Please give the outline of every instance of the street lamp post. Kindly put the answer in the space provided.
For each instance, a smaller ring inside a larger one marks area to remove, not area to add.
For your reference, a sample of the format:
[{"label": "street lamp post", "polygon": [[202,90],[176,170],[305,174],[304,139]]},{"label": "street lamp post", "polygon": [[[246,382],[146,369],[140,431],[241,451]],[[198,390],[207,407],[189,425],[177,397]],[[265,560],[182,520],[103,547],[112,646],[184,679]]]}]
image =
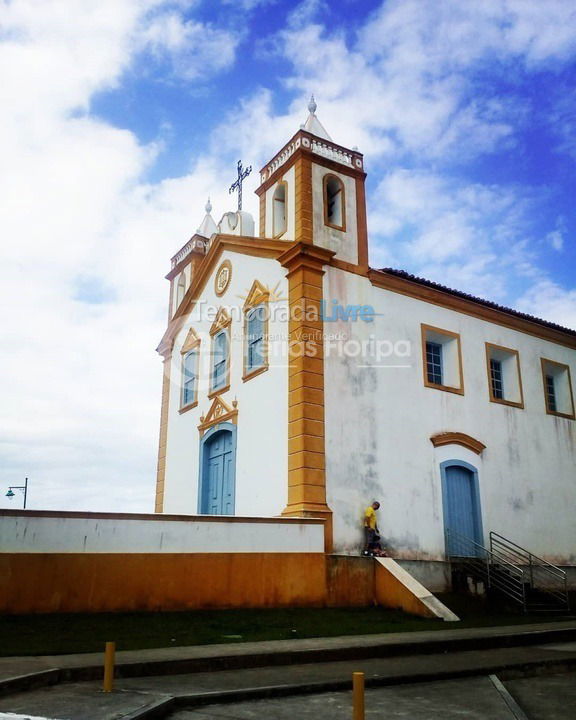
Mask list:
[{"label": "street lamp post", "polygon": [[22,486],[10,486],[7,493],[6,492],[6,497],[12,499],[15,494],[12,490],[22,490],[24,498],[23,501],[23,509],[26,509],[27,495],[28,478],[26,476],[25,480],[25,484]]}]

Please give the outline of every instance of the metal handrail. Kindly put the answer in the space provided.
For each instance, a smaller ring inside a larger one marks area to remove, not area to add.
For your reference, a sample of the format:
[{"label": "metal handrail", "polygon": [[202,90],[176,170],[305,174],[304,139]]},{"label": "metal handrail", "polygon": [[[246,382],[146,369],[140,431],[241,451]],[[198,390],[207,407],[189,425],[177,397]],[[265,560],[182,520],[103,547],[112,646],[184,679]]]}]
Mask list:
[{"label": "metal handrail", "polygon": [[[449,557],[454,560],[458,559],[463,564],[473,570],[476,574],[480,573],[486,580],[488,586],[499,590],[509,597],[522,605],[524,612],[526,608],[526,603],[524,573],[523,569],[510,562],[501,555],[492,551],[468,537],[447,528],[446,533],[448,549],[451,545],[448,539],[452,538],[464,549],[473,549],[476,553],[471,556],[461,556],[451,550]],[[501,571],[503,566],[506,571]]]},{"label": "metal handrail", "polygon": [[[567,583],[567,575],[565,571],[531,552],[498,533],[490,531],[490,548],[492,552],[498,547],[501,553],[513,557],[518,558],[529,568],[530,588],[545,592],[553,597],[568,608],[569,602]],[[552,583],[552,578],[557,587],[539,587],[538,579],[545,583]]]},{"label": "metal handrail", "polygon": [[523,547],[518,545],[507,538],[498,533],[494,531],[490,531],[490,537],[491,543],[493,537],[499,538],[499,539],[504,541],[508,545],[510,545],[514,547],[537,560],[541,563],[552,568],[553,568],[563,575],[567,575],[565,571],[540,557]]}]

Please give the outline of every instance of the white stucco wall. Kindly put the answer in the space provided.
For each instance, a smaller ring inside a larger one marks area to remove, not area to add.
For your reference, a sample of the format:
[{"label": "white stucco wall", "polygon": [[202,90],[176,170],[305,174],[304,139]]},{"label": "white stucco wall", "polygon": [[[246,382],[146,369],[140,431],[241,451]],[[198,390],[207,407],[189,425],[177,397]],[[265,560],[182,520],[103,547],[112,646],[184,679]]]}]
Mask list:
[{"label": "white stucco wall", "polygon": [[[327,249],[335,251],[337,258],[351,263],[358,263],[356,199],[355,179],[344,174],[333,171],[312,162],[313,227],[314,243]],[[345,193],[346,231],[340,231],[325,225],[324,217],[323,179],[326,174],[335,175],[344,183]]]},{"label": "white stucco wall", "polygon": [[253,518],[231,519],[221,518],[152,518],[141,515],[49,513],[0,515],[0,553],[253,553],[291,552],[295,553],[324,552],[324,531],[322,522],[287,518],[265,521]]},{"label": "white stucco wall", "polygon": [[[369,304],[380,314],[373,323],[325,323],[325,331],[365,341],[372,333],[379,339],[410,341],[410,355],[365,361],[333,352],[326,356],[325,375],[326,447],[328,502],[334,513],[335,549],[356,552],[361,543],[362,511],[374,499],[380,500],[379,525],[386,543],[401,557],[442,559],[444,548],[440,463],[447,459],[461,459],[477,467],[485,541],[491,529],[559,564],[576,564],[576,422],[546,414],[540,360],[541,356],[570,365],[572,378],[576,378],[576,352],[566,347],[406,296],[373,287],[367,279],[329,267],[324,280],[326,301],[336,299],[342,304]],[[461,334],[465,392],[463,396],[424,386],[421,346],[421,322]],[[519,350],[524,396],[524,410],[490,402],[486,366],[485,341]],[[429,437],[444,430],[469,434],[487,446],[481,456],[457,444],[434,449]],[[358,367],[362,364],[380,364],[386,367]]]},{"label": "white stucco wall", "polygon": [[[164,501],[164,513],[198,513],[200,442],[199,424],[201,416],[206,416],[212,403],[208,397],[209,389],[211,339],[209,333],[217,309],[224,305],[232,316],[231,337],[230,389],[220,396],[230,407],[234,399],[238,400],[235,515],[279,515],[287,502],[288,374],[286,369],[285,344],[281,340],[271,339],[269,347],[269,370],[243,383],[244,346],[243,339],[244,322],[242,310],[246,297],[255,279],[278,292],[282,298],[288,298],[288,285],[283,268],[274,260],[225,251],[207,282],[202,297],[205,304],[194,308],[176,339],[172,356]],[[197,407],[180,414],[181,348],[191,326],[202,339],[200,350],[200,376]],[[214,276],[224,259],[232,263],[232,279],[224,296],[217,297],[214,290]],[[283,338],[287,331],[287,323],[272,318],[268,327],[271,338]],[[273,304],[274,310],[286,305],[287,299]]]}]

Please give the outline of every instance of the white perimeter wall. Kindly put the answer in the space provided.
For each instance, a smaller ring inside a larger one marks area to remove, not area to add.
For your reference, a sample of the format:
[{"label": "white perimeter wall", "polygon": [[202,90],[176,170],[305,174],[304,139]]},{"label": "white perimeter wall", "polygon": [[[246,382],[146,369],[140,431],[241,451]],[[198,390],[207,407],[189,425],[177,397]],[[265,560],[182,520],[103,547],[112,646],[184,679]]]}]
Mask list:
[{"label": "white perimeter wall", "polygon": [[279,552],[302,553],[322,553],[324,549],[324,534],[322,521],[293,519],[215,518],[158,519],[135,515],[102,516],[87,513],[77,516],[56,513],[9,515],[0,513],[0,553],[272,553]]},{"label": "white perimeter wall", "polygon": [[[234,399],[238,400],[236,473],[236,496],[235,515],[273,516],[282,513],[287,501],[288,413],[288,373],[286,368],[285,343],[275,339],[287,335],[288,322],[270,321],[269,369],[246,382],[242,381],[244,356],[242,308],[253,282],[258,281],[288,298],[288,285],[284,270],[277,261],[226,251],[222,256],[208,280],[202,296],[206,304],[203,308],[198,305],[193,309],[176,339],[172,355],[164,500],[164,513],[198,513],[199,462],[200,458],[200,418],[208,413],[212,400],[208,398],[211,354],[210,328],[214,318],[208,316],[205,306],[235,308],[231,329],[230,390],[220,396],[230,407]],[[201,337],[200,358],[201,367],[197,406],[179,415],[181,384],[181,348],[191,326]],[[214,292],[214,276],[221,264],[226,258],[232,263],[232,277],[228,290],[220,299]],[[288,303],[283,301],[275,304],[275,309]]]},{"label": "white perimeter wall", "polygon": [[[460,458],[478,469],[483,526],[486,542],[491,529],[558,564],[576,564],[576,422],[546,414],[540,356],[570,365],[573,382],[576,377],[576,352],[568,348],[425,302],[373,287],[368,280],[330,267],[325,276],[325,298],[345,304],[371,304],[380,315],[373,323],[325,323],[325,333],[340,333],[362,340],[374,333],[379,339],[409,340],[413,348],[408,358],[385,358],[379,362],[386,365],[403,364],[409,367],[359,368],[363,360],[333,354],[327,357],[325,374],[326,441],[328,502],[334,513],[335,548],[340,551],[357,551],[361,543],[362,510],[375,499],[380,500],[379,523],[384,538],[399,558],[442,559],[444,548],[440,462]],[[461,334],[465,396],[424,387],[420,328],[421,322]],[[525,409],[489,402],[484,341],[519,350]],[[483,442],[487,448],[480,456],[456,444],[434,449],[429,437],[443,431],[463,432]]]}]

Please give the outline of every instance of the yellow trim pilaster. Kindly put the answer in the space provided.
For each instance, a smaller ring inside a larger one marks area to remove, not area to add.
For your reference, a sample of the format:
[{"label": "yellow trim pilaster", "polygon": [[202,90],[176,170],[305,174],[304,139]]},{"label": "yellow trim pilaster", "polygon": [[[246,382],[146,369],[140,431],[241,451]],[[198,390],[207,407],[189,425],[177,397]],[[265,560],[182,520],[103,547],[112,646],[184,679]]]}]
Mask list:
[{"label": "yellow trim pilaster", "polygon": [[288,502],[282,516],[317,517],[325,520],[325,552],[330,553],[333,545],[332,528],[332,512],[326,502],[325,446],[324,441],[324,349],[322,311],[324,265],[330,262],[334,252],[303,242],[293,244],[278,260],[288,270],[290,319],[289,335],[292,352],[289,369]]},{"label": "yellow trim pilaster", "polygon": [[163,378],[159,442],[156,485],[155,508],[156,513],[163,513],[166,458],[168,419],[170,384],[171,358],[171,352],[164,356],[163,367]]}]

